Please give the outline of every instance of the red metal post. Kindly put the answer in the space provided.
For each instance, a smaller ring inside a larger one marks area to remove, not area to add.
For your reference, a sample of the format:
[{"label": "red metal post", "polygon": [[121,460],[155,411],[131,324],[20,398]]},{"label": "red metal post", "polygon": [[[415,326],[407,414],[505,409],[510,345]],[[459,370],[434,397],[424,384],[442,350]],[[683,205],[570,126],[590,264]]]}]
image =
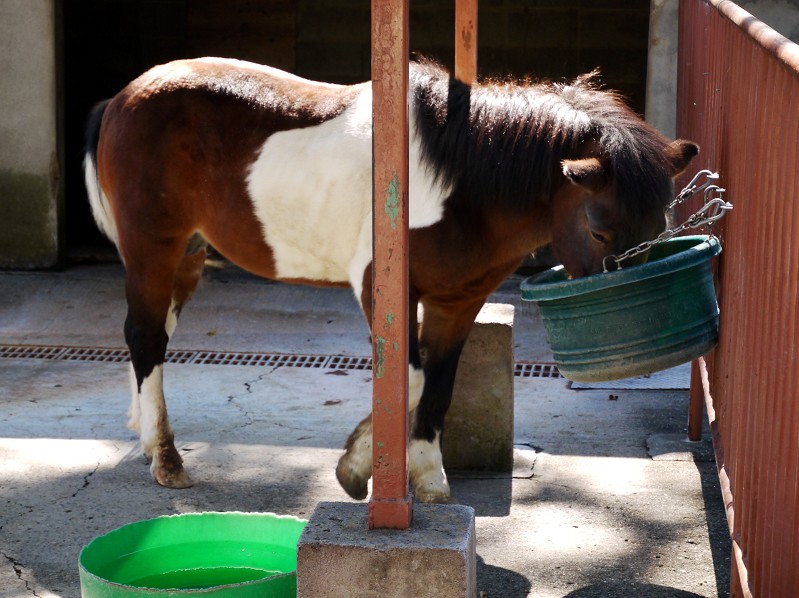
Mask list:
[{"label": "red metal post", "polygon": [[699,360],[693,360],[691,368],[691,376],[689,398],[688,431],[688,439],[691,441],[701,441],[702,429],[703,410],[705,398],[703,390]]},{"label": "red metal post", "polygon": [[477,46],[478,0],[456,0],[455,15],[455,74],[456,78],[466,83],[475,82],[477,77]]},{"label": "red metal post", "polygon": [[412,515],[412,501],[408,488],[407,447],[408,423],[408,102],[408,0],[372,0],[373,185],[373,276],[372,325],[373,355],[373,462],[372,493],[368,508],[369,528],[408,529]]}]

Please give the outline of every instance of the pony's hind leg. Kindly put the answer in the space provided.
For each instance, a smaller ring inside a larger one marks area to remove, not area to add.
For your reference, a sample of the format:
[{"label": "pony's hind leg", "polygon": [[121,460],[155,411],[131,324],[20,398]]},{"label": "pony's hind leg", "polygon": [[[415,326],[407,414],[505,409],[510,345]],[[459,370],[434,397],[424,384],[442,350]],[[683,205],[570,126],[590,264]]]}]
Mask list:
[{"label": "pony's hind leg", "polygon": [[187,303],[197,286],[202,274],[205,261],[207,257],[207,243],[200,234],[195,234],[188,242],[186,249],[175,274],[172,292],[172,299],[165,326],[167,334],[171,340],[177,324],[177,320],[183,307]]},{"label": "pony's hind leg", "polygon": [[166,487],[184,488],[193,484],[183,469],[182,459],[174,445],[174,436],[168,417],[163,390],[163,366],[168,341],[174,330],[180,310],[192,293],[200,277],[205,256],[205,247],[192,241],[184,255],[176,261],[163,258],[159,261],[136,262],[126,258],[128,313],[125,325],[125,334],[131,357],[132,399],[128,426],[139,432],[143,454],[150,462],[151,473],[158,483]]}]

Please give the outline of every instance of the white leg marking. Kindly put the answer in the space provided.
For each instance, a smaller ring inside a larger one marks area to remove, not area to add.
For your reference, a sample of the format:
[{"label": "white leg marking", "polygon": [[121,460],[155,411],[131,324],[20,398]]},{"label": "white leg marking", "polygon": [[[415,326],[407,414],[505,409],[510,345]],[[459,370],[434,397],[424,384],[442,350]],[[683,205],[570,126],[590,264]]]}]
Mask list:
[{"label": "white leg marking", "polygon": [[151,460],[150,471],[156,481],[163,486],[175,488],[186,488],[193,484],[183,469],[182,459],[174,447],[173,436],[167,413],[163,391],[163,365],[159,365],[143,380],[139,394],[140,410],[140,437],[143,454]]},{"label": "white leg marking", "polygon": [[153,370],[143,381],[139,395],[140,413],[140,434],[142,449],[146,456],[151,457],[161,441],[172,434],[167,415],[163,389],[163,365],[157,365]]},{"label": "white leg marking", "polygon": [[440,431],[432,442],[416,439],[411,440],[409,447],[410,477],[416,499],[422,502],[448,502],[450,498],[450,489],[443,466],[443,461],[440,446]]},{"label": "white leg marking", "polygon": [[129,369],[129,374],[131,390],[131,401],[128,413],[129,417],[127,427],[139,434],[141,433],[140,422],[141,407],[140,406],[140,397],[135,373],[132,364]]},{"label": "white leg marking", "polygon": [[[340,460],[337,469],[337,475],[339,480],[348,492],[357,498],[365,498],[365,483],[371,477],[372,467],[372,452],[373,438],[371,418],[367,418],[359,424],[358,428],[354,431],[350,447]],[[411,413],[417,407],[422,393],[424,382],[424,374],[421,369],[417,369],[409,364],[409,409]]]},{"label": "white leg marking", "polygon": [[[351,449],[353,453],[353,466],[359,473],[359,474],[368,478],[371,473],[372,465],[372,430],[371,419],[367,423],[363,423],[362,428],[356,442]],[[415,410],[419,403],[423,389],[424,381],[424,375],[423,370],[415,368],[409,364],[409,412]]]}]

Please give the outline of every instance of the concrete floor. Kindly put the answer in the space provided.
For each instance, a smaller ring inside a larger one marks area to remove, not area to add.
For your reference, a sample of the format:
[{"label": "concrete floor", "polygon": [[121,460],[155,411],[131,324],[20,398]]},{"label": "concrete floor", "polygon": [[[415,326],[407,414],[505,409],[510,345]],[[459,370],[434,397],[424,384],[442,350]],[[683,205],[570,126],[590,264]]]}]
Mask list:
[{"label": "concrete floor", "polygon": [[[152,482],[134,436],[125,426],[129,398],[127,364],[28,358],[0,358],[0,597],[79,597],[78,551],[94,537],[129,522],[165,514],[215,510],[268,511],[308,518],[319,501],[349,501],[335,480],[334,468],[348,433],[370,409],[371,371],[228,365],[169,364],[166,368],[167,400],[178,446],[196,486],[186,490],[168,490]],[[688,394],[684,389],[661,390],[571,389],[564,379],[516,378],[515,436],[516,458],[513,475],[450,476],[455,498],[477,510],[478,589],[485,597],[710,597],[727,595],[730,547],[722,502],[708,440],[693,445],[684,441]],[[228,267],[211,271],[183,315],[170,348],[341,355],[369,355],[368,334],[358,307],[348,291],[289,286],[259,281]],[[121,266],[103,265],[46,273],[0,272],[0,345],[124,347],[121,328],[125,312]],[[511,280],[491,300],[518,305],[514,333],[517,360],[552,361],[535,308],[518,300],[518,280]]]}]

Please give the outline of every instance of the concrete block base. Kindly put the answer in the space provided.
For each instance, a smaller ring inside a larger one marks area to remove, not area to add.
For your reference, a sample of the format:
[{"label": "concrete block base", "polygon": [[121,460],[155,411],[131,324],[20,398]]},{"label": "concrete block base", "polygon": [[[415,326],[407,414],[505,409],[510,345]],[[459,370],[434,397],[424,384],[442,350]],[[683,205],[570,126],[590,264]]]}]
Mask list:
[{"label": "concrete block base", "polygon": [[407,598],[476,597],[476,546],[474,510],[468,506],[414,504],[412,526],[406,530],[369,530],[367,522],[367,504],[322,502],[317,506],[299,541],[297,574],[298,598],[353,597]]},{"label": "concrete block base", "polygon": [[513,470],[514,408],[514,349],[513,336],[514,306],[507,304],[486,304],[478,315],[462,352],[456,377],[452,404],[447,414],[442,448],[444,465],[446,469],[509,472]]}]

